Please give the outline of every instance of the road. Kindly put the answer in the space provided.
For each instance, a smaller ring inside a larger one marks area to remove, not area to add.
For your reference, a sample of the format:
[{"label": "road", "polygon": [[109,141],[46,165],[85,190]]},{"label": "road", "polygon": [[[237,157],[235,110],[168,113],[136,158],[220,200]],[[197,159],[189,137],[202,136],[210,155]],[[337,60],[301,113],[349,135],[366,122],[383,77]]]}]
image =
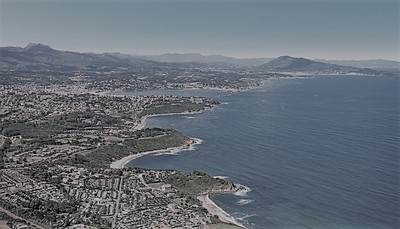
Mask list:
[{"label": "road", "polygon": [[120,181],[119,186],[118,195],[116,203],[115,213],[113,217],[112,228],[115,228],[116,227],[116,223],[118,212],[119,212],[120,200],[122,192],[123,182],[123,175],[120,176]]},{"label": "road", "polygon": [[2,148],[4,143],[5,143],[5,136],[1,135],[0,136],[0,150]]},{"label": "road", "polygon": [[5,213],[11,217],[17,219],[29,221],[31,225],[35,226],[36,228],[45,229],[44,227],[34,223],[28,220],[22,218],[3,208],[1,207],[0,206],[0,211],[1,211]]}]

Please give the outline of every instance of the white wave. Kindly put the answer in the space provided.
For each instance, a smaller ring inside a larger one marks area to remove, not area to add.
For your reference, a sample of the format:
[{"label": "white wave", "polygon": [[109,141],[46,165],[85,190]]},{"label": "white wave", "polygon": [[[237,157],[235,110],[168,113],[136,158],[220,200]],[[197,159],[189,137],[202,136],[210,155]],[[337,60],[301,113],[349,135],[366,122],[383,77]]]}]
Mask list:
[{"label": "white wave", "polygon": [[169,151],[160,152],[158,153],[152,155],[154,156],[169,155],[178,155],[178,152],[180,152],[180,150],[171,150]]},{"label": "white wave", "polygon": [[235,196],[247,196],[247,193],[251,191],[252,190],[248,187],[240,184],[235,184],[240,187],[240,190],[234,193]]},{"label": "white wave", "polygon": [[213,178],[223,179],[227,179],[230,177],[226,176],[213,176]]},{"label": "white wave", "polygon": [[184,116],[188,119],[196,119],[198,117],[190,116]]},{"label": "white wave", "polygon": [[244,214],[244,216],[242,217],[236,217],[238,220],[247,222],[245,219],[255,216],[257,216],[257,214]]},{"label": "white wave", "polygon": [[243,206],[241,205],[246,205],[253,202],[255,200],[249,199],[240,199],[235,203],[238,205]]},{"label": "white wave", "polygon": [[199,138],[192,138],[192,139],[194,142],[191,147],[196,147],[194,146],[199,145],[203,143],[203,140]]}]

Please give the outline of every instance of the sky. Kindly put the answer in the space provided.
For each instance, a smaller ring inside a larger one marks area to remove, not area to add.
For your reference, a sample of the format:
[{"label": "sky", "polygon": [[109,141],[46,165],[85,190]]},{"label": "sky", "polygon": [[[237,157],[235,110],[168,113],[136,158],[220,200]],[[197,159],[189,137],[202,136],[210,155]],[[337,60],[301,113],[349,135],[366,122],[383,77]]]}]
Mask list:
[{"label": "sky", "polygon": [[25,46],[29,43],[40,43],[49,45],[56,49],[83,52],[119,52],[129,54],[198,53],[207,54],[218,54],[236,57],[276,57],[284,55],[309,58],[357,60],[364,59],[377,59],[400,60],[400,30],[399,25],[400,0],[240,0],[121,0],[0,0],[0,46]]}]

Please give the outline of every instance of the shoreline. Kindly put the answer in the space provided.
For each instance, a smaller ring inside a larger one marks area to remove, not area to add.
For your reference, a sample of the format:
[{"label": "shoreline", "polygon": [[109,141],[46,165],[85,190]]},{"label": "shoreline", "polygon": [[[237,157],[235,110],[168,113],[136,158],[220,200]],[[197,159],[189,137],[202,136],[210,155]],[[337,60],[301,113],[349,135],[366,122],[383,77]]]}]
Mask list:
[{"label": "shoreline", "polygon": [[140,120],[133,129],[135,130],[139,130],[143,129],[146,125],[146,120],[147,118],[163,116],[167,116],[178,115],[182,116],[187,115],[200,114],[206,111],[210,111],[215,107],[210,107],[212,108],[207,108],[203,110],[200,111],[190,112],[187,111],[178,113],[172,113],[156,114],[146,115],[140,118]]},{"label": "shoreline", "polygon": [[242,92],[252,88],[241,88],[243,89],[231,88],[215,87],[207,86],[203,86],[199,87],[186,87],[170,88],[166,87],[158,88],[151,88],[135,90],[110,90],[99,92],[93,92],[95,93],[104,95],[117,96],[142,96],[140,95],[126,95],[122,93],[127,92],[136,93],[146,91],[170,90],[172,91],[177,90],[208,90],[212,91],[233,92]]},{"label": "shoreline", "polygon": [[223,222],[228,224],[232,224],[241,228],[246,228],[244,225],[237,221],[237,219],[232,216],[215,203],[209,196],[211,194],[230,194],[243,196],[248,194],[246,193],[251,191],[251,189],[243,185],[238,184],[234,184],[236,185],[236,189],[232,190],[217,190],[213,191],[213,190],[206,193],[200,194],[197,198],[202,204],[203,207],[207,209],[208,212],[212,215],[217,215],[219,219]]},{"label": "shoreline", "polygon": [[202,143],[202,140],[197,138],[191,138],[191,140],[185,145],[176,147],[172,147],[164,149],[150,151],[140,152],[142,153],[132,154],[127,156],[123,158],[113,162],[110,164],[110,168],[115,169],[123,169],[127,163],[128,164],[131,161],[147,155],[151,155],[153,154],[157,155],[170,154],[175,155],[180,152],[194,150],[194,146]]},{"label": "shoreline", "polygon": [[[204,193],[196,197],[201,202],[203,207],[206,208],[209,213],[213,215],[217,215],[220,220],[224,223],[231,224],[241,228],[247,228],[240,223],[232,216],[220,207],[213,201],[209,197],[210,194],[224,194],[243,195],[252,190],[244,185],[236,184],[238,188],[234,191],[230,190],[225,190],[213,191],[208,193]],[[182,146],[150,151],[143,152],[136,154],[132,154],[125,157],[119,160],[115,161],[110,164],[110,168],[117,169],[123,169],[130,161],[135,160],[141,157],[154,154],[158,155],[167,154],[173,154],[175,155],[180,152],[190,150],[194,150],[194,146],[202,143],[202,140],[197,138],[191,138],[189,144]],[[187,112],[175,113],[159,114],[147,115],[143,116],[134,128],[134,130],[139,130],[143,129],[146,125],[146,119],[150,117],[166,116],[173,115],[184,115],[199,114],[206,111],[212,110],[214,107],[196,112]]]},{"label": "shoreline", "polygon": [[[191,141],[184,145],[183,146],[173,147],[168,148],[164,149],[149,151],[129,155],[125,157],[113,162],[110,164],[110,168],[119,169],[123,169],[127,163],[128,163],[132,160],[134,160],[147,155],[155,154],[159,155],[164,154],[176,154],[183,151],[193,150],[195,145],[201,144],[203,140],[196,138],[191,138]],[[135,130],[139,130],[143,129],[146,125],[146,119],[150,117],[166,116],[173,115],[184,115],[199,114],[212,109],[211,107],[210,109],[206,109],[201,111],[193,112],[170,113],[162,114],[158,114],[146,115],[140,118],[140,120],[133,129]]]},{"label": "shoreline", "polygon": [[221,221],[228,224],[232,224],[239,227],[243,228],[247,228],[246,227],[239,223],[234,217],[230,215],[220,207],[213,201],[209,198],[209,194],[205,195],[202,195],[197,197],[197,199],[201,202],[203,207],[207,209],[208,212],[212,215],[217,215],[220,221]]},{"label": "shoreline", "polygon": [[249,187],[239,184],[234,184],[236,187],[233,189],[218,190],[214,190],[208,191],[204,193],[201,193],[197,198],[202,204],[203,207],[212,215],[217,215],[218,217],[223,223],[232,224],[238,227],[242,228],[246,228],[243,224],[239,223],[236,218],[232,216],[214,202],[210,197],[211,194],[222,194],[220,195],[230,194],[238,196],[246,196],[248,192],[252,191]]}]

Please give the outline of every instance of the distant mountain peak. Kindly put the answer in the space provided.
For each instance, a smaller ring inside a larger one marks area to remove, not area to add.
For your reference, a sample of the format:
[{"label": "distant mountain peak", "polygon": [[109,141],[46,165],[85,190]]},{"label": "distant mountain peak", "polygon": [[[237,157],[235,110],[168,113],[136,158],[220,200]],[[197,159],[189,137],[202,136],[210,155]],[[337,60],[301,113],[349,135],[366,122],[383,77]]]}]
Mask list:
[{"label": "distant mountain peak", "polygon": [[285,56],[280,56],[276,59],[297,59],[294,57],[290,57],[292,56],[283,55]]},{"label": "distant mountain peak", "polygon": [[297,70],[303,68],[312,64],[321,64],[318,62],[314,61],[303,58],[297,58],[289,56],[281,56],[261,66],[262,68],[279,70],[277,69],[284,70],[282,69],[289,70]]},{"label": "distant mountain peak", "polygon": [[301,73],[316,74],[353,74],[376,75],[382,75],[385,73],[365,68],[359,68],[347,66],[343,66],[334,64],[330,64],[316,61],[303,58],[299,58],[287,56],[281,56],[269,62],[258,67],[258,69],[270,71],[285,72]]},{"label": "distant mountain peak", "polygon": [[25,47],[23,49],[24,51],[35,52],[56,52],[56,50],[52,49],[50,46],[38,43],[30,43]]},{"label": "distant mountain peak", "polygon": [[295,57],[284,55],[286,56],[281,56],[275,59],[275,60],[279,61],[278,60],[280,61],[285,60],[292,60],[290,61],[299,60],[310,60],[305,58],[299,57]]}]

